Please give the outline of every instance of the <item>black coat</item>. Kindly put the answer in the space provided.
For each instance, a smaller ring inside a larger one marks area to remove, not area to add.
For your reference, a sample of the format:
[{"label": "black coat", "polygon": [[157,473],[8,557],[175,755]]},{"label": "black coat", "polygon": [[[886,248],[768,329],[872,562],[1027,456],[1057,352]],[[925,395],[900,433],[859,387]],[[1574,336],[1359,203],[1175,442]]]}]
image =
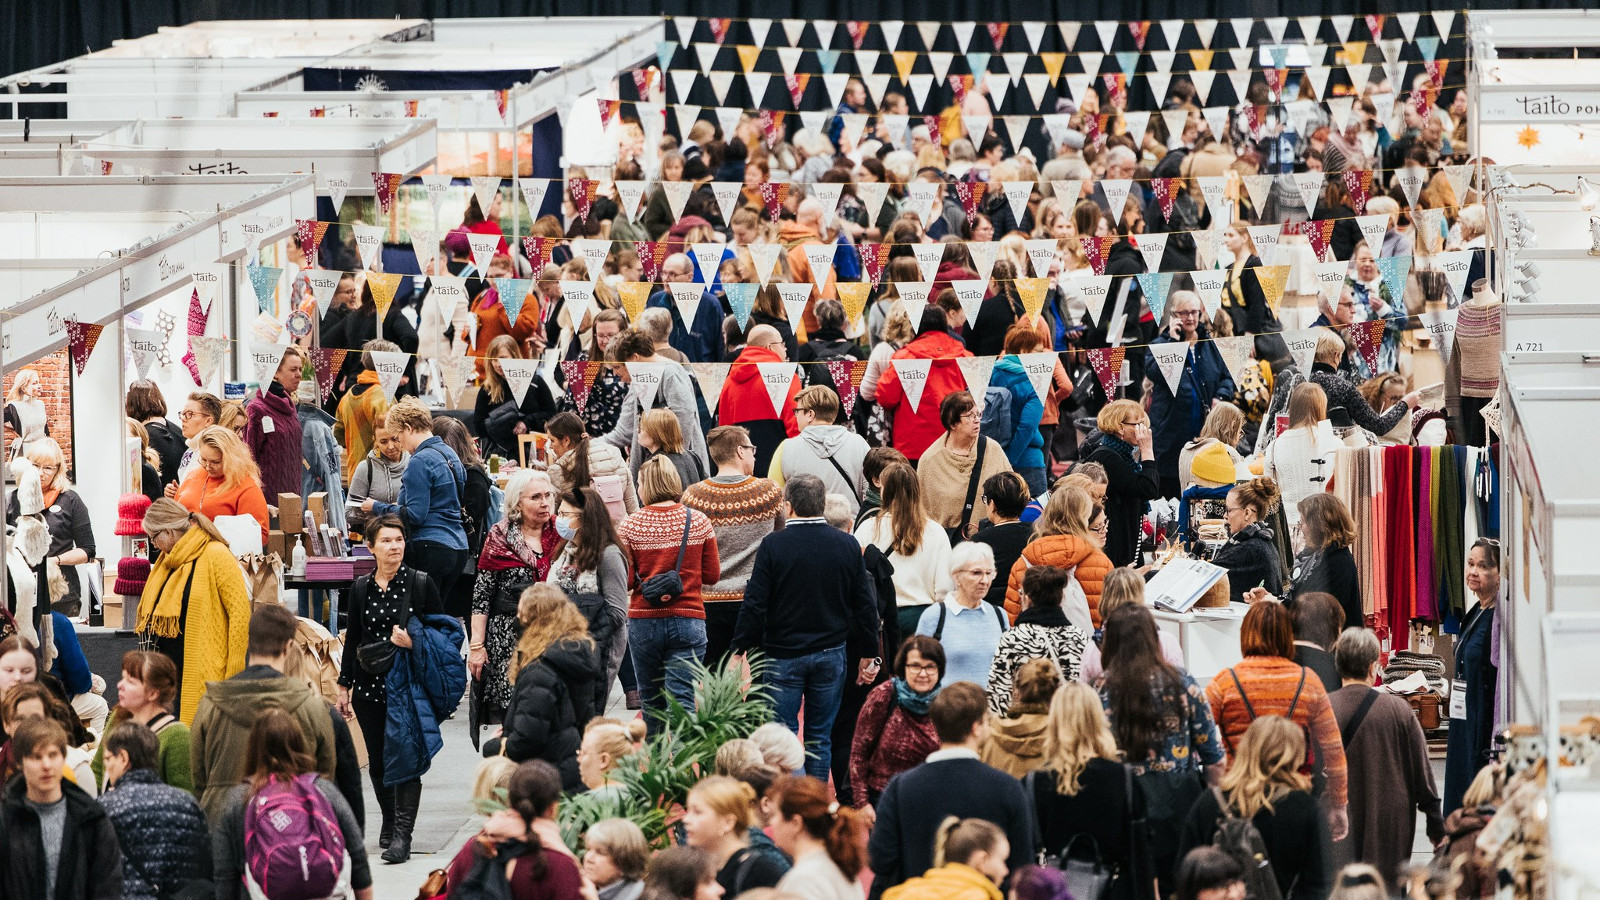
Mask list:
[{"label": "black coat", "polygon": [[1231,600],[1244,601],[1246,593],[1261,585],[1269,594],[1282,595],[1281,565],[1277,549],[1272,540],[1272,532],[1260,523],[1254,523],[1237,533],[1216,553],[1211,561],[1216,565],[1226,569],[1230,580]]},{"label": "black coat", "polygon": [[976,356],[997,356],[1002,355],[1005,335],[1021,315],[1013,305],[1004,289],[982,300],[977,316],[967,327],[967,348]]},{"label": "black coat", "polygon": [[1155,460],[1145,461],[1137,473],[1127,458],[1109,447],[1097,445],[1084,460],[1101,464],[1107,472],[1107,490],[1105,501],[1108,530],[1104,551],[1114,566],[1125,566],[1137,560],[1141,536],[1141,521],[1150,501],[1162,495]]},{"label": "black coat", "polygon": [[877,821],[872,830],[869,846],[870,867],[875,875],[870,896],[879,898],[885,890],[933,868],[935,833],[946,815],[987,820],[1006,831],[1010,846],[1009,865],[1012,871],[1034,862],[1032,808],[1018,780],[973,758],[955,758],[922,764],[893,777],[885,789],[876,808]]},{"label": "black coat", "polygon": [[1351,551],[1347,548],[1334,546],[1317,555],[1303,554],[1296,558],[1292,574],[1291,598],[1314,592],[1328,593],[1336,598],[1345,614],[1344,627],[1364,627],[1364,610],[1356,565]]},{"label": "black coat", "polygon": [[[1262,808],[1251,820],[1261,834],[1275,876],[1285,900],[1319,900],[1328,893],[1332,863],[1326,816],[1321,811],[1316,800],[1306,791],[1291,791],[1274,802],[1272,812]],[[1210,846],[1223,814],[1214,791],[1207,790],[1197,799],[1184,826],[1180,841],[1179,858],[1195,847]]]},{"label": "black coat", "polygon": [[[324,408],[331,414],[335,412],[337,403],[354,384],[363,369],[360,350],[366,342],[378,338],[376,310],[370,303],[353,312],[347,308],[331,309],[320,323],[320,346],[330,349],[344,349],[348,352]],[[395,302],[388,310],[383,323],[382,338],[397,344],[403,353],[416,354],[418,347],[418,335],[410,322],[401,312],[401,305]],[[417,380],[414,358],[408,362],[404,375],[405,382],[396,389],[396,398],[417,395]]]},{"label": "black coat", "polygon": [[160,459],[160,479],[162,487],[177,481],[177,474],[183,455],[188,448],[180,429],[170,421],[164,419],[145,423],[150,447],[156,451]]},{"label": "black coat", "polygon": [[[1230,267],[1223,270],[1225,278],[1223,294],[1226,309],[1230,315],[1235,335],[1258,334],[1281,331],[1281,324],[1273,314],[1260,285],[1256,270],[1262,263],[1258,256],[1252,254],[1246,261],[1235,286],[1234,270]],[[1242,305],[1234,303],[1231,298],[1235,288],[1242,299]]]},{"label": "black coat", "polygon": [[518,440],[514,427],[519,421],[526,426],[527,432],[543,432],[547,423],[557,412],[556,401],[544,376],[536,374],[527,390],[514,418],[504,415],[500,418],[491,419],[491,414],[501,406],[514,403],[514,397],[496,405],[485,388],[478,391],[473,416],[473,427],[475,434],[486,441],[490,451],[497,451],[508,459],[518,459]]},{"label": "black coat", "polygon": [[0,896],[8,900],[121,900],[123,879],[120,846],[113,824],[101,805],[74,784],[62,781],[66,812],[54,898],[46,898],[45,855],[39,817],[27,803],[25,778],[16,777],[7,786],[0,807]]},{"label": "black coat", "polygon": [[564,790],[582,791],[576,756],[584,727],[593,716],[594,682],[602,677],[593,647],[587,643],[569,639],[557,642],[518,673],[505,716],[504,739],[506,755],[516,763],[538,758],[549,762],[561,772]]},{"label": "black coat", "polygon": [[1152,880],[1155,865],[1149,855],[1149,841],[1133,842],[1133,822],[1145,816],[1144,796],[1137,779],[1129,779],[1122,764],[1101,758],[1091,759],[1079,776],[1079,792],[1070,796],[1058,793],[1056,773],[1041,770],[1027,777],[1032,789],[1031,801],[1037,817],[1041,846],[1037,849],[1065,857],[1070,844],[1072,859],[1092,860],[1097,857],[1127,875],[1114,881],[1107,900],[1155,900]]}]

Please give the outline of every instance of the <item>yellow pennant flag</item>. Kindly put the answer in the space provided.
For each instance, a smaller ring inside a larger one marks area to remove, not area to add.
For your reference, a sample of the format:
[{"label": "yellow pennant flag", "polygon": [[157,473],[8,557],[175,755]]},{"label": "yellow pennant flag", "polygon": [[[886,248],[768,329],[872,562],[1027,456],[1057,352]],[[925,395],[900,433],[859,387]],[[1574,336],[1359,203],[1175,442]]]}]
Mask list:
[{"label": "yellow pennant flag", "polygon": [[864,282],[852,282],[842,281],[835,284],[838,297],[845,310],[848,322],[857,322],[864,312],[871,285]]},{"label": "yellow pennant flag", "polygon": [[1019,278],[1014,282],[1027,315],[1030,320],[1040,314],[1050,283],[1048,278],[1038,277],[1034,278]]},{"label": "yellow pennant flag", "polygon": [[737,45],[736,49],[743,73],[748,74],[752,71],[761,52],[762,47],[751,45]]},{"label": "yellow pennant flag", "polygon": [[1052,84],[1059,80],[1060,74],[1064,64],[1066,53],[1060,52],[1044,52],[1037,55],[1044,66]]},{"label": "yellow pennant flag", "polygon": [[917,51],[893,51],[892,56],[898,77],[903,83],[908,82],[913,66],[918,55]]},{"label": "yellow pennant flag", "polygon": [[649,298],[651,285],[649,282],[623,282],[617,285],[621,298],[624,310],[628,316],[630,323],[636,322],[642,313]]},{"label": "yellow pennant flag", "polygon": [[1280,306],[1291,267],[1287,265],[1257,267],[1255,270],[1258,281],[1270,309],[1276,314]]},{"label": "yellow pennant flag", "polygon": [[404,276],[400,274],[369,272],[367,276],[367,285],[370,289],[374,300],[378,321],[382,321],[393,301],[401,281]]},{"label": "yellow pennant flag", "polygon": [[1198,71],[1209,71],[1211,67],[1215,51],[1208,49],[1204,50],[1189,50],[1193,70]]},{"label": "yellow pennant flag", "polygon": [[1344,43],[1341,53],[1336,54],[1336,63],[1348,66],[1359,65],[1363,63],[1366,55],[1367,42],[1359,41],[1352,41]]}]

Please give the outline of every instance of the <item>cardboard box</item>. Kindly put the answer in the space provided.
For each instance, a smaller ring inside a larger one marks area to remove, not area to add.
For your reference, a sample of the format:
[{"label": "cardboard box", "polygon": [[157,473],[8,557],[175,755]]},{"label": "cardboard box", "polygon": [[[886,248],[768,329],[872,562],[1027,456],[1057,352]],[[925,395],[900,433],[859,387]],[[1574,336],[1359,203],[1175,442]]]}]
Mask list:
[{"label": "cardboard box", "polygon": [[310,511],[315,522],[319,526],[327,524],[327,492],[314,492],[306,497],[306,509]]},{"label": "cardboard box", "polygon": [[268,554],[277,554],[280,559],[287,560],[289,556],[285,531],[273,529],[269,531],[268,537],[265,549]]},{"label": "cardboard box", "polygon": [[277,504],[279,512],[280,528],[286,534],[297,534],[303,531],[302,501],[299,495],[291,493],[280,493],[277,497]]}]

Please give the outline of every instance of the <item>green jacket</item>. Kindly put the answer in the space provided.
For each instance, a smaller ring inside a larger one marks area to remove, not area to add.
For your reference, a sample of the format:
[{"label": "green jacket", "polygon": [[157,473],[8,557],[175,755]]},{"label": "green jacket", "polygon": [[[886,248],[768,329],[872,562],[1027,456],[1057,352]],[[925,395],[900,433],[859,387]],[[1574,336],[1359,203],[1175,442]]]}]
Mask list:
[{"label": "green jacket", "polygon": [[193,788],[210,822],[215,826],[226,808],[228,791],[247,777],[244,768],[250,731],[258,715],[269,706],[285,710],[298,719],[320,773],[331,780],[335,770],[335,740],[326,702],[304,682],[292,680],[267,665],[252,665],[227,680],[207,683],[206,693],[201,697],[191,731]]}]

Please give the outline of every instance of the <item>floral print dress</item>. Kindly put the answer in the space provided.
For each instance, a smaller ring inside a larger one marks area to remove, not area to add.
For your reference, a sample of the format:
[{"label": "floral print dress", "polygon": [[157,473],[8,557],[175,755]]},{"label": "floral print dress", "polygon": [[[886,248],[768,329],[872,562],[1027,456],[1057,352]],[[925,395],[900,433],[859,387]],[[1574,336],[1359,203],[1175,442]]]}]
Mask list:
[{"label": "floral print dress", "polygon": [[[1129,761],[1138,775],[1144,772],[1183,772],[1198,771],[1201,766],[1219,765],[1224,757],[1220,735],[1213,719],[1210,706],[1203,691],[1189,674],[1180,671],[1183,687],[1182,703],[1175,705],[1165,702],[1159,687],[1151,686],[1157,708],[1165,707],[1162,718],[1163,732],[1158,751],[1142,761]],[[1108,722],[1113,718],[1111,701],[1102,678],[1099,691]]]},{"label": "floral print dress", "polygon": [[503,520],[491,527],[480,559],[472,596],[472,614],[489,616],[485,638],[486,662],[482,671],[483,691],[483,722],[495,722],[508,706],[512,687],[508,665],[521,635],[515,614],[494,614],[494,600],[504,591],[546,580],[559,540],[552,523],[546,523],[538,546],[530,546],[516,525]]}]

